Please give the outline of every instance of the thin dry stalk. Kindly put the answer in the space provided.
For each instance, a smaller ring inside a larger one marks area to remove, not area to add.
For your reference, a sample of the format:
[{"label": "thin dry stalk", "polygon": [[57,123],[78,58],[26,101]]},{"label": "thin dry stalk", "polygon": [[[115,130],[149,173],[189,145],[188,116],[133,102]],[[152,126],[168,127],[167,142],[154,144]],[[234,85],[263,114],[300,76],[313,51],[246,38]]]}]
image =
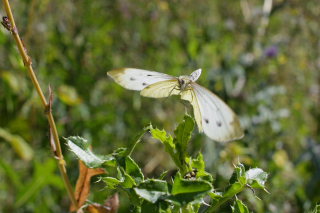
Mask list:
[{"label": "thin dry stalk", "polygon": [[[4,7],[8,17],[4,17],[2,23],[5,28],[11,32],[15,40],[21,56],[23,60],[24,64],[27,69],[28,73],[37,92],[40,98],[46,113],[50,127],[50,132],[51,132],[54,143],[55,150],[54,151],[55,156],[58,161],[58,165],[59,169],[70,199],[73,205],[77,208],[79,207],[75,198],[74,192],[68,177],[65,166],[65,162],[63,156],[59,139],[59,137],[54,119],[51,110],[51,100],[49,100],[49,105],[47,102],[44,95],[36,76],[32,67],[32,62],[30,57],[28,56],[27,51],[23,44],[18,32],[9,2],[8,0],[3,0]],[[52,97],[52,94],[49,95]]]}]

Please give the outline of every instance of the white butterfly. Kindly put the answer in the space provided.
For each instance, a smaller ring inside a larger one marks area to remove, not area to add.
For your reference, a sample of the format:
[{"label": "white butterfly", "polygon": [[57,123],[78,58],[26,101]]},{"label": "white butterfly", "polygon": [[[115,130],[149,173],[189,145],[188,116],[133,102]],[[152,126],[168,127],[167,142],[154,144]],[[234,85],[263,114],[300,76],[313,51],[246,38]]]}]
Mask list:
[{"label": "white butterfly", "polygon": [[190,102],[193,107],[194,116],[200,132],[204,132],[208,137],[216,141],[222,142],[226,142],[242,138],[244,134],[238,118],[235,114],[223,101],[210,91],[194,82],[201,76],[201,68],[193,72],[188,76],[183,75],[178,77],[171,76],[163,73],[132,68],[124,68],[107,72],[107,74],[123,87],[127,89],[141,91],[140,94],[145,97],[160,98],[167,97],[173,95],[180,95],[182,99]]}]

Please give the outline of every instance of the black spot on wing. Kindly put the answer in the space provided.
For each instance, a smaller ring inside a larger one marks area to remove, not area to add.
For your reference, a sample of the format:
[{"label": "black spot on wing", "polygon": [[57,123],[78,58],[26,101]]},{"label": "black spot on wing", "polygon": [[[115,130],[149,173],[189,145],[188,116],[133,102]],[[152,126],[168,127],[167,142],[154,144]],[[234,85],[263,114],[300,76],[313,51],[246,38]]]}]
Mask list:
[{"label": "black spot on wing", "polygon": [[146,75],[148,76],[152,76],[154,75],[148,74]]},{"label": "black spot on wing", "polygon": [[135,81],[136,79],[132,77],[130,77],[130,78],[131,81]]},{"label": "black spot on wing", "polygon": [[217,121],[216,123],[218,127],[221,127],[222,126],[222,122],[221,121]]},{"label": "black spot on wing", "polygon": [[142,84],[143,86],[147,86],[148,84],[144,82]]},{"label": "black spot on wing", "polygon": [[209,122],[209,120],[205,118],[204,120],[207,125]]}]

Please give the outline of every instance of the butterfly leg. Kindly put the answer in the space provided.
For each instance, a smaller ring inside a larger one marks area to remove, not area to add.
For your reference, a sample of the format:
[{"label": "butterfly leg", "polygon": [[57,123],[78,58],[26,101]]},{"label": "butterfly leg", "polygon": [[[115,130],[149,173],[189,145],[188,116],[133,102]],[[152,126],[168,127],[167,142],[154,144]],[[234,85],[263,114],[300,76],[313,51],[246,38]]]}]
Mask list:
[{"label": "butterfly leg", "polygon": [[[168,97],[171,96],[173,91],[175,90],[179,90],[180,89],[176,87],[178,86],[176,86],[172,88],[170,92]],[[179,94],[180,96],[180,93]]]},{"label": "butterfly leg", "polygon": [[[187,114],[189,109],[191,115],[192,114],[193,114],[194,111],[192,103],[193,103],[195,99],[195,95],[192,91],[191,94],[191,99],[187,101],[184,103],[186,111]],[[189,90],[193,90],[190,88],[186,89]],[[195,116],[194,117],[195,119]]]},{"label": "butterfly leg", "polygon": [[171,96],[174,90],[178,90],[180,89],[176,86],[172,88],[168,96],[168,97],[165,98],[165,101]]}]

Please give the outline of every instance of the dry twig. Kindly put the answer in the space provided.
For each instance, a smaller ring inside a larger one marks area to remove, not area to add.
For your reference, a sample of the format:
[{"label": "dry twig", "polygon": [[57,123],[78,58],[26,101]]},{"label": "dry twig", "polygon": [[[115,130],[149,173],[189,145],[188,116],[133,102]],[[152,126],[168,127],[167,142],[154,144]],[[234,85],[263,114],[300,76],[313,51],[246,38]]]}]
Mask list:
[{"label": "dry twig", "polygon": [[[9,2],[8,0],[3,0],[3,2],[7,16],[3,17],[2,25],[9,31],[10,31],[13,36],[15,40],[21,56],[23,60],[24,64],[27,69],[28,73],[37,92],[40,98],[49,122],[50,130],[55,147],[55,157],[58,161],[58,166],[63,180],[68,193],[70,199],[73,205],[78,209],[78,205],[70,182],[68,176],[66,172],[65,163],[61,149],[59,137],[54,119],[51,111],[52,101],[51,97],[49,101],[49,105],[47,102],[44,95],[36,76],[32,67],[32,62],[30,57],[29,57],[21,39],[18,32]],[[50,91],[50,96],[52,97],[52,93]]]}]

